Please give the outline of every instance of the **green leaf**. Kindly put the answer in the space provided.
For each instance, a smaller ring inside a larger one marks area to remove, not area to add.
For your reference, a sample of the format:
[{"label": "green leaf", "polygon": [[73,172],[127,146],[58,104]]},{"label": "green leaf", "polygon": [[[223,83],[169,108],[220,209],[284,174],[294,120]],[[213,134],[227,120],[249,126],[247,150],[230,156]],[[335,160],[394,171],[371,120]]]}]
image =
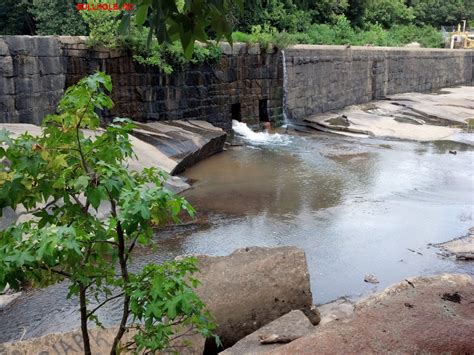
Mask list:
[{"label": "green leaf", "polygon": [[141,3],[143,4],[139,5],[137,10],[135,14],[135,18],[136,24],[140,27],[143,25],[146,19],[148,11],[150,5],[145,3]]},{"label": "green leaf", "polygon": [[85,175],[83,175],[78,177],[74,184],[74,188],[77,190],[81,190],[86,189],[89,183],[89,177]]},{"label": "green leaf", "polygon": [[99,188],[92,188],[87,190],[87,201],[90,202],[91,206],[95,208],[97,210],[101,203],[102,197],[102,190]]}]

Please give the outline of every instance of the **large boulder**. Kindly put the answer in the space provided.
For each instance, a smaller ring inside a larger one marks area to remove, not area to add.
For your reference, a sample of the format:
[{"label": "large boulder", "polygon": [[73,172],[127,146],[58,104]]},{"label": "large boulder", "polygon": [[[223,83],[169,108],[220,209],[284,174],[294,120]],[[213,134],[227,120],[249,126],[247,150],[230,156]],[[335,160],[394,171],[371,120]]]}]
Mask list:
[{"label": "large boulder", "polygon": [[225,348],[230,346],[247,335],[290,311],[300,309],[311,313],[312,298],[308,268],[304,251],[294,247],[267,248],[263,247],[252,247],[238,250],[228,256],[217,257],[205,256],[198,256],[200,272],[196,277],[202,282],[196,291],[204,301],[216,320],[218,325],[217,332]]},{"label": "large boulder", "polygon": [[342,322],[336,320],[321,326],[314,332],[277,349],[268,352],[268,354],[320,354],[419,353],[438,353],[463,354],[472,353],[474,349],[474,280],[468,275],[443,274],[435,276],[407,279],[357,304],[353,317]]}]

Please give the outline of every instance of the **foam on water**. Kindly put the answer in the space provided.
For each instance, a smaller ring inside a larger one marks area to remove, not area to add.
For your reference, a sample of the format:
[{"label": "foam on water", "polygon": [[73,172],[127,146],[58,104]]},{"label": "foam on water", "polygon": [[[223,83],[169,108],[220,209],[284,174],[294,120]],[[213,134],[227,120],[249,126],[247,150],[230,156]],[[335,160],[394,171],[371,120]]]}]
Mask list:
[{"label": "foam on water", "polygon": [[276,133],[260,132],[255,132],[250,129],[245,123],[234,120],[233,119],[232,124],[233,131],[250,143],[257,145],[285,145],[290,144],[291,140],[289,136]]}]

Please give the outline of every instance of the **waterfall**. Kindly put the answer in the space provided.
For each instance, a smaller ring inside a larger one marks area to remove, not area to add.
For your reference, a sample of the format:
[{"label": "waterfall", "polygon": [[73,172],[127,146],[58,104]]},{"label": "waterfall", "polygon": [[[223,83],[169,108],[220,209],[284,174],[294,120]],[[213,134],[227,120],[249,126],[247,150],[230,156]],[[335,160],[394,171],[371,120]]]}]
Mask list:
[{"label": "waterfall", "polygon": [[243,138],[246,141],[254,145],[286,145],[291,143],[291,137],[285,134],[286,135],[276,133],[260,132],[255,132],[250,129],[245,123],[234,120],[232,122],[232,128],[236,134]]},{"label": "waterfall", "polygon": [[286,60],[285,51],[283,50],[281,51],[282,55],[283,76],[283,98],[282,102],[283,106],[283,111],[284,127],[288,127],[289,121],[287,112],[287,108],[288,84],[288,77],[286,65]]}]

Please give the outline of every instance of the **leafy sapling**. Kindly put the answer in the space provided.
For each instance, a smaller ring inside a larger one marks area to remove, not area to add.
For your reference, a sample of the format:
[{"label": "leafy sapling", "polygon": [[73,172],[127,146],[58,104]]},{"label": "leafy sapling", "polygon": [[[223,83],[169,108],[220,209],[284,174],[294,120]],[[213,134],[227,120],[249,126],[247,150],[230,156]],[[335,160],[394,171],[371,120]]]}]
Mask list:
[{"label": "leafy sapling", "polygon": [[[193,217],[195,211],[185,199],[174,195],[162,186],[167,176],[153,167],[134,172],[127,169],[127,161],[135,157],[129,135],[135,126],[129,119],[118,118],[101,130],[98,111],[112,108],[113,103],[108,94],[112,91],[111,76],[98,72],[81,80],[75,85],[67,89],[58,106],[58,114],[45,116],[39,137],[26,133],[13,138],[6,130],[0,131],[0,207],[26,211],[28,218],[19,219],[0,232],[0,290],[8,285],[15,290],[27,283],[43,287],[67,278],[69,287],[69,297],[78,296],[85,355],[92,353],[88,333],[88,322],[93,321],[100,325],[97,311],[112,300],[121,299],[123,304],[121,318],[110,354],[115,354],[125,348],[135,351],[167,349],[180,331],[189,334],[195,331],[208,338],[215,326],[203,303],[193,290],[199,282],[190,275],[197,271],[195,258],[187,258],[157,265],[151,263],[135,274],[129,270],[132,253],[137,245],[150,246],[154,233],[154,226],[170,222],[178,222],[182,210]],[[134,328],[130,342],[122,343],[121,339],[128,328]]]}]

